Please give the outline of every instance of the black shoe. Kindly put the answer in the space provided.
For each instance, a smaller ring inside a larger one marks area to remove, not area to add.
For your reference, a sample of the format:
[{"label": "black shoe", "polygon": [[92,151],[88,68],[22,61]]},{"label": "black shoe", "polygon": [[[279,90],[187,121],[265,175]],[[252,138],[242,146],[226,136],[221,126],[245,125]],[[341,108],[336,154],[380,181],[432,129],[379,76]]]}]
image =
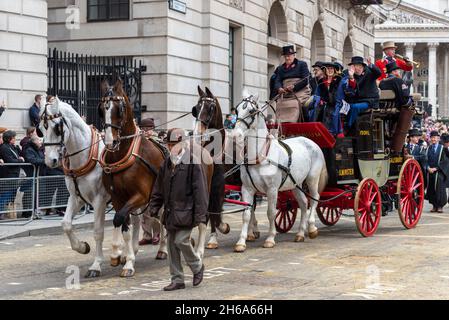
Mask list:
[{"label": "black shoe", "polygon": [[204,263],[198,273],[194,274],[193,279],[193,286],[197,286],[201,283],[203,279],[203,275],[205,268]]},{"label": "black shoe", "polygon": [[183,283],[176,283],[172,282],[171,284],[163,288],[164,291],[172,291],[180,289],[185,289],[185,284]]}]

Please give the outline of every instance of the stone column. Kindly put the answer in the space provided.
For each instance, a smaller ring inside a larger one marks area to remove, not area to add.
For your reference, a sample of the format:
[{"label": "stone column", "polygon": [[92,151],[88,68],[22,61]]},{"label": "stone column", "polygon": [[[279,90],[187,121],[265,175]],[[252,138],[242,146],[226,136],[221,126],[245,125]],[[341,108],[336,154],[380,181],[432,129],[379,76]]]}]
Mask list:
[{"label": "stone column", "polygon": [[442,92],[442,102],[444,110],[443,109],[442,116],[449,116],[449,45],[445,43],[444,52],[444,86],[442,86],[442,90],[439,91]]},{"label": "stone column", "polygon": [[436,88],[437,82],[437,49],[440,43],[436,42],[431,42],[433,43],[428,43],[429,55],[429,59],[428,90],[428,100],[429,104],[432,104],[432,118],[437,118],[436,110],[437,92]]},{"label": "stone column", "polygon": [[[404,44],[406,49],[406,51],[405,56],[409,58],[410,60],[414,60],[414,48],[416,45],[416,43],[414,42],[409,42]],[[411,86],[410,91],[410,93],[412,93],[414,92],[414,88],[415,87]],[[413,74],[413,71],[412,72]]]}]

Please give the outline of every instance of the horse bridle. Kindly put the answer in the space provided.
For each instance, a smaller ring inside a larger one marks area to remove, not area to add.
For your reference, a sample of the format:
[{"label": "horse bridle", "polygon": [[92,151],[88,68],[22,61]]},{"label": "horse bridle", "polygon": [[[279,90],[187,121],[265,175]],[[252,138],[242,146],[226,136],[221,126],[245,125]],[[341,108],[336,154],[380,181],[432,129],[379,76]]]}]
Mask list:
[{"label": "horse bridle", "polygon": [[[216,102],[214,98],[206,97],[202,97],[199,101],[197,105],[192,108],[192,115],[205,126],[208,128],[215,112],[216,104]],[[211,110],[206,120],[201,120],[200,117],[202,111],[206,102],[211,102],[210,106]],[[197,108],[200,107],[198,112]]]},{"label": "horse bridle", "polygon": [[[244,99],[241,101],[246,103],[245,104],[242,109],[246,109],[250,103],[253,109],[248,115],[243,118],[241,118],[237,117],[236,121],[244,123],[248,130],[249,129],[250,129],[255,120],[258,113],[261,113],[264,118],[263,112],[259,109],[257,102],[253,101],[252,96]],[[249,118],[247,117],[251,117],[251,122],[248,123],[245,119]],[[237,111],[237,116],[238,116],[238,109]]]},{"label": "horse bridle", "polygon": [[[136,136],[134,135],[121,137],[121,132],[124,125],[125,119],[126,108],[125,107],[125,101],[126,101],[124,96],[114,95],[111,87],[106,94],[102,97],[101,102],[103,105],[105,111],[109,111],[108,104],[111,102],[119,102],[119,109],[120,125],[116,125],[112,123],[108,123],[104,122],[103,125],[104,131],[108,128],[113,128],[118,131],[117,138],[117,143],[115,147],[111,149],[107,148],[110,151],[114,151],[118,150],[121,140],[127,139]],[[105,115],[103,115],[104,121],[106,121]]]},{"label": "horse bridle", "polygon": [[[44,112],[39,120],[43,121],[43,126],[47,131],[49,126],[49,121],[54,122],[56,126],[54,130],[56,135],[61,137],[61,140],[59,142],[49,143],[43,143],[44,148],[52,146],[58,146],[61,148],[59,153],[61,158],[63,154],[63,150],[65,146],[64,141],[64,124],[67,124],[66,120],[60,112],[54,115],[48,115],[47,110],[47,106],[50,104],[46,104],[45,107]],[[55,122],[54,120],[60,118],[59,122]]]}]

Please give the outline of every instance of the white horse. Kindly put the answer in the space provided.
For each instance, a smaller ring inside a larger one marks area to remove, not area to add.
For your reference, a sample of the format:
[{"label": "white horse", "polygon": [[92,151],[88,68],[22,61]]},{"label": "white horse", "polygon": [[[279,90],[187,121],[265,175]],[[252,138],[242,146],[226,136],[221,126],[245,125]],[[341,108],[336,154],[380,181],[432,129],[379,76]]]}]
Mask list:
[{"label": "white horse", "polygon": [[[258,96],[251,96],[242,101],[237,107],[238,118],[235,129],[231,131],[231,136],[239,142],[246,138],[248,139],[246,146],[246,157],[250,164],[248,166],[242,165],[241,169],[242,191],[243,201],[252,204],[255,195],[258,191],[266,194],[268,202],[267,214],[269,222],[269,234],[264,243],[263,248],[271,248],[275,246],[275,217],[278,192],[292,190],[301,208],[301,217],[299,230],[295,238],[295,242],[303,242],[305,238],[305,232],[308,222],[308,234],[311,239],[316,238],[319,232],[315,224],[315,217],[314,212],[317,206],[317,201],[310,199],[310,211],[307,210],[308,203],[306,195],[296,187],[306,183],[311,197],[318,199],[321,192],[327,184],[328,175],[324,156],[319,146],[309,139],[302,137],[289,138],[283,141],[291,150],[291,163],[289,167],[289,153],[277,139],[270,135],[265,122],[265,117],[258,105]],[[251,220],[251,209],[246,209],[243,214],[243,224],[240,237],[234,248],[235,252],[244,252],[246,248],[246,241],[248,233],[248,227]],[[279,167],[290,168],[291,176]]]},{"label": "white horse", "polygon": [[[92,130],[72,107],[56,98],[52,104],[45,104],[45,97],[43,97],[40,109],[40,129],[43,133],[45,149],[45,162],[48,167],[55,168],[59,166],[64,147],[69,158],[69,168],[77,170],[90,162],[90,150],[94,143],[98,144],[98,152],[94,156],[96,160],[105,146],[100,138],[95,143]],[[94,168],[83,176],[77,177],[76,184],[72,177],[66,176],[65,180],[67,188],[70,194],[62,225],[64,231],[70,241],[72,249],[82,254],[87,254],[91,251],[89,244],[78,239],[74,232],[72,223],[75,216],[87,201],[94,209],[94,238],[96,242],[96,249],[95,260],[88,270],[86,277],[98,277],[101,273],[101,265],[104,259],[103,250],[105,211],[110,197],[101,182],[102,172],[101,166],[97,162]],[[114,237],[119,237],[121,232],[114,230]]]}]

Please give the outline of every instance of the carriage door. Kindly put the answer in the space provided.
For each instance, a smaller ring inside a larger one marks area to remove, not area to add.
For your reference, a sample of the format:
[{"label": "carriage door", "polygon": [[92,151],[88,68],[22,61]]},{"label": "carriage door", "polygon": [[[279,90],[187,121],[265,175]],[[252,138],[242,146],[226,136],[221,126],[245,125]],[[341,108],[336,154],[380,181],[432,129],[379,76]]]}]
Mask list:
[{"label": "carriage door", "polygon": [[384,159],[385,155],[385,151],[384,130],[384,124],[383,119],[374,119],[373,124],[372,134],[373,138],[373,147],[374,159]]}]

